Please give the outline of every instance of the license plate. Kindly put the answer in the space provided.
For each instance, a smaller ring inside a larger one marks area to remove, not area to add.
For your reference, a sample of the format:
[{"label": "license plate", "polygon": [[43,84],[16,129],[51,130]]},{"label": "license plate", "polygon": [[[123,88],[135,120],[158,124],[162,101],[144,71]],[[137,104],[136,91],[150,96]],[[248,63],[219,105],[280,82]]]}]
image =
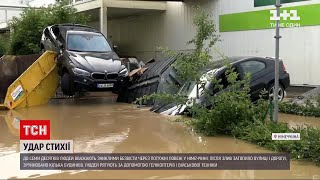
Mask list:
[{"label": "license plate", "polygon": [[110,88],[114,87],[114,84],[112,83],[108,83],[110,84],[97,84],[97,88]]}]

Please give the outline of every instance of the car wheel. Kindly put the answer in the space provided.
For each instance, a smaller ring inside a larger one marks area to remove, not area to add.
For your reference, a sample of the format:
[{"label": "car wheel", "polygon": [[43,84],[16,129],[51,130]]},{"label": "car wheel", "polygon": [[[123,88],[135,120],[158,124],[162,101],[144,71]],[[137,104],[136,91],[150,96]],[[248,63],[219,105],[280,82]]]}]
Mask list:
[{"label": "car wheel", "polygon": [[[268,89],[268,94],[269,100],[273,100],[274,98],[275,93],[276,95],[275,90],[275,85],[274,83],[270,85]],[[279,86],[278,93],[277,93],[279,101],[282,101],[283,100],[285,95],[285,91],[282,85],[280,83]]]},{"label": "car wheel", "polygon": [[75,94],[74,83],[71,78],[69,74],[70,73],[64,73],[61,80],[61,89],[64,95],[73,96]]}]

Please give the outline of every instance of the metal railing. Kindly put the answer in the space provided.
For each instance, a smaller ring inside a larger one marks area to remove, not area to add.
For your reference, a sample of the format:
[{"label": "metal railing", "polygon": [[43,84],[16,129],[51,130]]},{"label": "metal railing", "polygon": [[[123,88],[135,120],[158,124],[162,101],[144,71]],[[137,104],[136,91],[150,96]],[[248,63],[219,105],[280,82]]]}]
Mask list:
[{"label": "metal railing", "polygon": [[94,0],[72,0],[72,4],[76,4],[74,5],[78,4],[82,4],[87,2],[96,1]]}]

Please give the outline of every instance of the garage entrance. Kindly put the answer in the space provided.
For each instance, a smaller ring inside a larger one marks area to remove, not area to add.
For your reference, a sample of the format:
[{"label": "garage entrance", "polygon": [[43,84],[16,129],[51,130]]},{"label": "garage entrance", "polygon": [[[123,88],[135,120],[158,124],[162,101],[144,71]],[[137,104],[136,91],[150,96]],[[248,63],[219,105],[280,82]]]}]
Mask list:
[{"label": "garage entrance", "polygon": [[114,45],[118,46],[118,53],[121,57],[130,56],[135,56],[140,60],[147,61],[157,56],[158,47],[161,45],[163,34],[162,28],[164,13],[167,8],[166,2],[150,1],[129,1],[107,0],[100,1],[85,1],[76,3],[75,6],[78,10],[79,13],[84,13],[90,15],[91,19],[90,25],[100,30]]}]

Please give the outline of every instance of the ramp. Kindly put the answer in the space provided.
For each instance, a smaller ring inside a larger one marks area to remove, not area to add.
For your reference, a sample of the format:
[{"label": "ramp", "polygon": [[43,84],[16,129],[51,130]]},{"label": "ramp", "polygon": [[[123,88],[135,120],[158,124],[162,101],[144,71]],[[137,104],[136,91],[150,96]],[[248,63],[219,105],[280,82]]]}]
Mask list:
[{"label": "ramp", "polygon": [[8,109],[22,108],[39,105],[47,104],[51,98],[55,95],[56,90],[59,84],[59,78],[55,60],[56,58],[56,53],[51,51],[47,51],[42,55],[22,74],[9,86],[4,102],[4,106]]}]

